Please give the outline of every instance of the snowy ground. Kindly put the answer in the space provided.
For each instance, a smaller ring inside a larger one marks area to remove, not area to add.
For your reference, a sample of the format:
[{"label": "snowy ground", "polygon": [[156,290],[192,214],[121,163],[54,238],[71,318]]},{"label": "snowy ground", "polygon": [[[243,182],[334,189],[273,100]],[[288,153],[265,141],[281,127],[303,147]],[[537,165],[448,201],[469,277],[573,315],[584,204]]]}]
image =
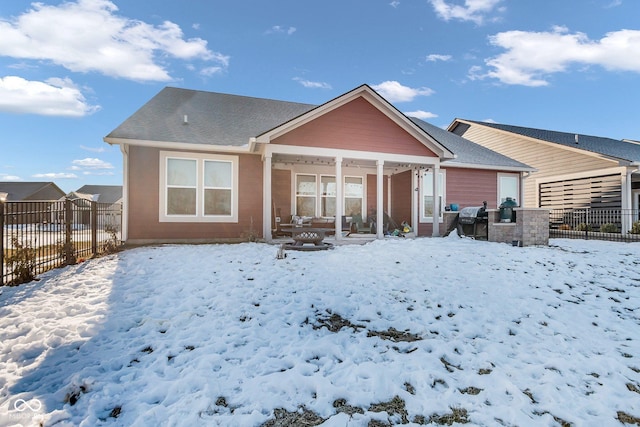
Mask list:
[{"label": "snowy ground", "polygon": [[260,244],[143,247],[47,273],[40,281],[1,290],[0,298],[0,425],[251,426],[317,425],[332,426],[439,425],[454,420],[480,426],[620,426],[622,421],[634,424],[640,416],[640,245],[576,240],[552,240],[552,246],[524,248],[452,237],[443,239],[396,239],[339,247],[323,252],[288,252],[286,259],[276,259],[278,247]]}]

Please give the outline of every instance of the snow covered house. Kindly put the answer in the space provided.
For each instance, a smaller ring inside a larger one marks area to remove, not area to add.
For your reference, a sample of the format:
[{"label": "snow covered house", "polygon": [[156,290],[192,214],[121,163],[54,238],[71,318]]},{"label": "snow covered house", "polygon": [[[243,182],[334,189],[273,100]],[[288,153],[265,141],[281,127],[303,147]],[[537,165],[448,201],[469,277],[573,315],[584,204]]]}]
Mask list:
[{"label": "snow covered house", "polygon": [[[270,241],[278,227],[278,221],[287,222],[292,215],[307,217],[316,225],[327,227],[341,237],[343,216],[360,215],[365,218],[382,211],[399,223],[406,220],[418,236],[438,236],[442,234],[443,211],[450,205],[476,206],[487,200],[489,208],[496,208],[505,196],[520,197],[523,175],[533,171],[531,167],[473,143],[459,136],[418,119],[406,116],[367,85],[362,85],[321,105],[314,105],[168,87],[161,91],[104,138],[107,143],[120,146],[123,157],[123,240],[129,243],[231,241],[246,239],[249,234]],[[383,215],[376,215],[376,237],[383,238]]]}]

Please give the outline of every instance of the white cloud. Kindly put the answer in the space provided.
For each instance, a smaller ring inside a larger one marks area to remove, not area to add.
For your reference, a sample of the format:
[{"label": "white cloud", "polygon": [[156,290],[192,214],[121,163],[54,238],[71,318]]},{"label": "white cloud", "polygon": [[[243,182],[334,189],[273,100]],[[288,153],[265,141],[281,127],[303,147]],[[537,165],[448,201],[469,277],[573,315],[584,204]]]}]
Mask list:
[{"label": "white cloud", "polygon": [[5,174],[0,174],[0,181],[23,181],[23,179],[18,176]]},{"label": "white cloud", "polygon": [[388,101],[393,103],[396,102],[409,102],[418,96],[431,96],[434,92],[432,89],[423,87],[421,88],[412,88],[402,85],[396,81],[385,81],[385,82],[372,86],[372,88]]},{"label": "white cloud", "polygon": [[548,86],[547,78],[553,73],[564,72],[572,65],[591,66],[600,66],[607,70],[640,72],[640,30],[623,30],[607,33],[601,40],[590,40],[586,34],[578,32],[571,34],[565,27],[556,27],[550,32],[507,31],[490,37],[490,44],[506,49],[505,53],[484,61],[491,70],[484,72],[480,67],[473,67],[470,71],[469,77],[473,79],[494,78],[506,84],[533,86]]},{"label": "white cloud", "polygon": [[428,112],[421,110],[415,110],[417,111],[408,112],[404,112],[405,115],[409,117],[413,117],[424,120],[432,118],[438,117],[438,115],[430,112]]},{"label": "white cloud", "polygon": [[390,5],[395,8],[396,8],[400,5],[400,1],[396,0],[395,0],[390,3]]},{"label": "white cloud", "polygon": [[465,0],[463,5],[451,4],[444,0],[429,0],[437,14],[440,18],[446,21],[452,20],[471,21],[479,25],[483,24],[488,14],[495,10],[502,11],[503,9],[497,7],[503,0]]},{"label": "white cloud", "polygon": [[80,145],[80,148],[86,151],[101,153],[106,151],[104,147],[89,147],[82,145]]},{"label": "white cloud", "polygon": [[203,76],[209,77],[214,75],[223,73],[225,69],[224,67],[212,66],[214,67],[207,67],[200,70],[200,74]]},{"label": "white cloud", "polygon": [[285,34],[290,35],[296,32],[297,29],[294,27],[288,27],[288,28],[277,25],[275,25],[265,32],[267,34]]},{"label": "white cloud", "polygon": [[70,79],[51,78],[45,82],[29,81],[17,76],[8,76],[0,79],[0,111],[5,112],[35,114],[50,116],[78,117],[87,115],[99,110],[99,106],[89,105],[80,91]]},{"label": "white cloud", "polygon": [[331,89],[332,87],[331,85],[325,82],[315,82],[296,77],[297,78],[293,78],[293,80],[298,82],[303,86],[307,88]]},{"label": "white cloud", "polygon": [[199,38],[185,39],[179,26],[169,21],[156,26],[117,15],[118,8],[110,0],[79,0],[75,2],[68,1],[56,6],[33,2],[31,9],[11,21],[0,19],[0,55],[16,58],[49,61],[75,72],[98,72],[109,76],[141,81],[167,81],[172,79],[164,65],[157,61],[157,56],[167,56],[185,60],[199,60],[219,62],[225,67],[228,63],[228,57],[210,51],[205,40]]},{"label": "white cloud", "polygon": [[39,173],[41,174],[36,174],[32,175],[32,178],[45,179],[49,180],[66,179],[74,179],[78,178],[78,176],[72,173]]},{"label": "white cloud", "polygon": [[429,62],[444,61],[448,61],[452,59],[452,55],[433,54],[429,54],[431,55],[427,55],[426,60]]},{"label": "white cloud", "polygon": [[84,158],[86,159],[74,160],[72,162],[75,170],[90,169],[113,169],[114,167],[109,163],[101,160],[97,158]]}]

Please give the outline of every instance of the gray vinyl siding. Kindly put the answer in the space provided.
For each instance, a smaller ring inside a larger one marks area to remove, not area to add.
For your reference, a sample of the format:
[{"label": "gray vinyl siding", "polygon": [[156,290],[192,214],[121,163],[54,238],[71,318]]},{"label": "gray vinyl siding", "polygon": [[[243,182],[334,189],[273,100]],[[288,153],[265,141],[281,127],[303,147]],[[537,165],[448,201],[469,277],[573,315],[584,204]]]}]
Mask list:
[{"label": "gray vinyl siding", "polygon": [[536,179],[557,176],[561,176],[588,171],[605,169],[619,166],[617,162],[584,154],[573,150],[556,147],[519,136],[472,124],[462,136],[478,144],[531,166],[538,170],[524,181],[525,190],[524,207],[538,207],[536,196],[538,189],[536,185]]}]

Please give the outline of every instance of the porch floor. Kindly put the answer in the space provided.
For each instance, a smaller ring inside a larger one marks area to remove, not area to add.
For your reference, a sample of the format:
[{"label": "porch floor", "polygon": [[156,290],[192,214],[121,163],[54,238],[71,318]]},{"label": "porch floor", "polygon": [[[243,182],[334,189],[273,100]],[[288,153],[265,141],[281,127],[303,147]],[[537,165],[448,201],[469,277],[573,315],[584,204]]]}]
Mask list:
[{"label": "porch floor", "polygon": [[[334,235],[326,236],[323,240],[323,242],[329,243],[335,246],[345,245],[360,244],[365,244],[376,240],[376,235],[372,234],[359,234],[353,233],[348,236],[343,237],[340,239],[336,239]],[[272,239],[271,243],[275,245],[279,245],[293,242],[292,237],[288,236],[276,236]]]}]

